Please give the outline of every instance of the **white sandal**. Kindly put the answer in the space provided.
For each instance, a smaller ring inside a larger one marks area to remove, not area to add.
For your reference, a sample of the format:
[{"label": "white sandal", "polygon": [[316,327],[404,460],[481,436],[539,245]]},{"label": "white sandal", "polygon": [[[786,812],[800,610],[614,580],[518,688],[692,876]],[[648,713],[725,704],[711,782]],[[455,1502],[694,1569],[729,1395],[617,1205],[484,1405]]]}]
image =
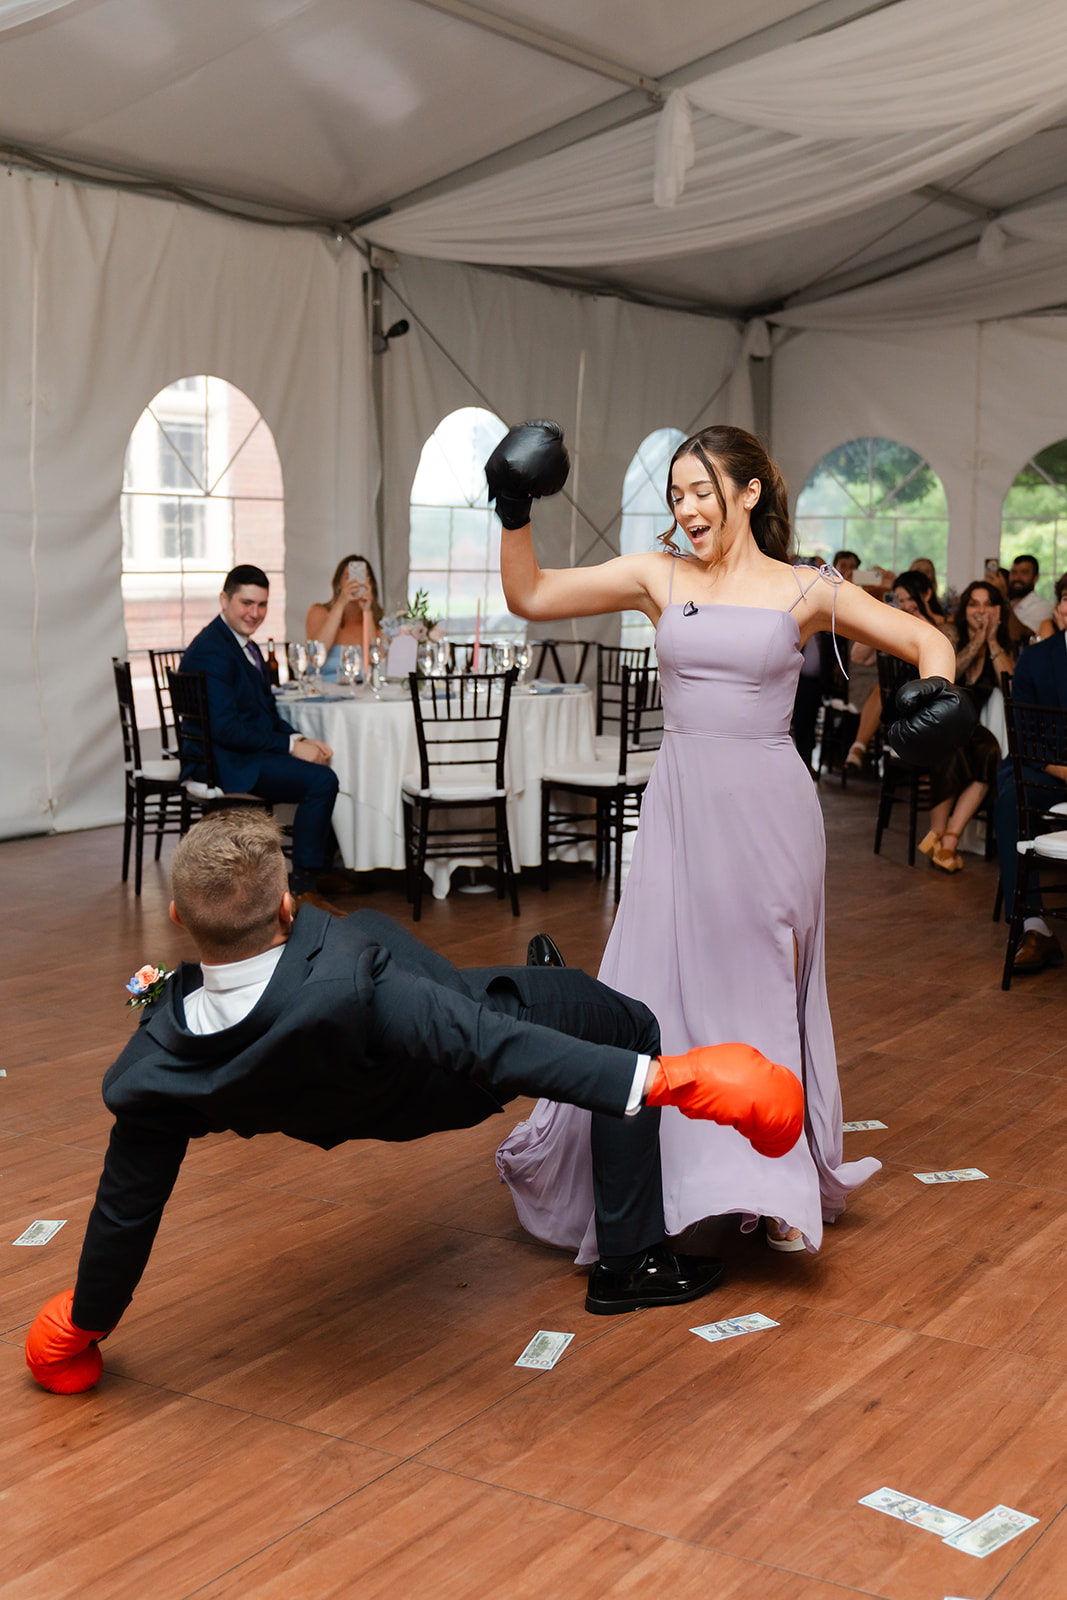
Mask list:
[{"label": "white sandal", "polygon": [[[790,1227],[783,1235],[777,1231],[781,1225],[778,1219],[764,1218],[767,1247],[781,1253],[793,1253],[807,1250],[806,1244],[800,1229]],[[775,1230],[772,1234],[772,1225]]]}]

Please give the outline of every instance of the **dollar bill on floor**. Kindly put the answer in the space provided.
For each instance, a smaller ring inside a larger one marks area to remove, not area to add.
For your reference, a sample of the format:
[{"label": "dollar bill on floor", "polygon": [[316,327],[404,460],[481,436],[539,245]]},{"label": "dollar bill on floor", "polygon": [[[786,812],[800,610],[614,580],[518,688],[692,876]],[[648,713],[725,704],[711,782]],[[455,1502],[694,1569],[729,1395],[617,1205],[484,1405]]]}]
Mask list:
[{"label": "dollar bill on floor", "polygon": [[975,1181],[988,1179],[988,1175],[976,1168],[964,1168],[913,1174],[919,1181],[927,1185]]},{"label": "dollar bill on floor", "polygon": [[842,1132],[849,1132],[877,1130],[885,1130],[888,1126],[880,1120],[858,1120],[844,1123]]},{"label": "dollar bill on floor", "polygon": [[550,1370],[558,1361],[562,1354],[574,1337],[572,1333],[539,1330],[514,1364],[518,1367],[523,1367],[539,1370]]},{"label": "dollar bill on floor", "polygon": [[978,1557],[987,1556],[1038,1523],[1039,1519],[1003,1505],[998,1505],[972,1521],[965,1527],[947,1536],[943,1542],[953,1548]]},{"label": "dollar bill on floor", "polygon": [[915,1497],[884,1487],[860,1499],[858,1503],[943,1537],[964,1529],[968,1524],[967,1518]]},{"label": "dollar bill on floor", "polygon": [[759,1313],[749,1313],[692,1328],[690,1332],[710,1342],[714,1342],[773,1327],[780,1326],[777,1322]]},{"label": "dollar bill on floor", "polygon": [[12,1244],[19,1246],[41,1246],[50,1241],[54,1236],[65,1224],[66,1218],[62,1220],[37,1220],[30,1224],[24,1232]]}]

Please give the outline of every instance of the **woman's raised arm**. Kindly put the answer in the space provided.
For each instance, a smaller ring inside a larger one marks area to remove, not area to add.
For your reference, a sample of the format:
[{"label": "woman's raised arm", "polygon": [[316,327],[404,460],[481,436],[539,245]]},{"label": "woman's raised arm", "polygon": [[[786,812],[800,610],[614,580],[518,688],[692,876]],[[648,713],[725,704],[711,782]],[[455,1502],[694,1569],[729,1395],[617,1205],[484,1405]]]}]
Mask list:
[{"label": "woman's raised arm", "polygon": [[558,423],[536,420],[512,429],[492,453],[485,468],[489,496],[502,523],[501,556],[502,584],[510,611],[519,616],[536,621],[633,609],[649,612],[650,599],[645,584],[649,557],[624,556],[595,567],[541,570],[534,551],[530,523],[533,500],[561,492],[569,472],[569,459]]}]

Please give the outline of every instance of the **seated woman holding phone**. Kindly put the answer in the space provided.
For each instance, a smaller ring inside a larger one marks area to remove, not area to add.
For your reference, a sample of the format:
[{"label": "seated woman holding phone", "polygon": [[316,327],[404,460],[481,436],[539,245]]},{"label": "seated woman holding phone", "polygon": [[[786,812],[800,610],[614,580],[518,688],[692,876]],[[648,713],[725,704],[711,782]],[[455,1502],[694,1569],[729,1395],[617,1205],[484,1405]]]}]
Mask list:
[{"label": "seated woman holding phone", "polygon": [[335,681],[340,675],[341,650],[344,645],[362,646],[379,638],[383,609],[380,603],[376,578],[371,564],[362,555],[349,555],[339,562],[332,579],[332,596],[329,602],[311,604],[306,618],[306,638],[326,645],[328,653],[321,676]]}]

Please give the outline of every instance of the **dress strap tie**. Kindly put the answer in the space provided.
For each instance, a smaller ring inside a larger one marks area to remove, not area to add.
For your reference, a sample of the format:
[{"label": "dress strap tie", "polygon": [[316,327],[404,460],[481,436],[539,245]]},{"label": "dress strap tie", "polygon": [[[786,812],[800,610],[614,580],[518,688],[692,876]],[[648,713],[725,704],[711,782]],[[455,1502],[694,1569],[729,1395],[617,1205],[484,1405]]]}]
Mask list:
[{"label": "dress strap tie", "polygon": [[831,617],[831,632],[836,660],[845,681],[849,681],[841,656],[836,635],[836,592],[839,585],[847,581],[844,576],[832,564],[824,563],[814,569],[811,581],[806,587],[802,585],[798,569],[792,568],[800,592],[789,609],[790,614],[820,578],[829,582],[833,586]]}]

